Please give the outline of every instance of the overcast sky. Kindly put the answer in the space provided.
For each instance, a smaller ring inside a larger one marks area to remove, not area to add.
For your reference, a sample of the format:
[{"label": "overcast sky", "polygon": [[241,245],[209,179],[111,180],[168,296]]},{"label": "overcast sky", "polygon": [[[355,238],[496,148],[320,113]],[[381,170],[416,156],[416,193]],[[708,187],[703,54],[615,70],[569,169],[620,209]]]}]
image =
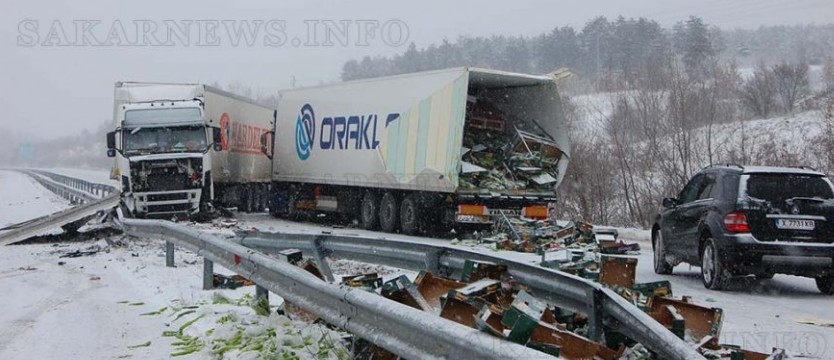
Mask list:
[{"label": "overcast sky", "polygon": [[[476,1],[301,1],[129,1],[98,0],[84,1],[42,1],[4,0],[0,44],[0,103],[4,112],[0,128],[21,136],[45,139],[95,128],[112,117],[112,84],[118,80],[240,84],[262,93],[290,87],[294,78],[298,87],[337,80],[343,63],[350,59],[403,52],[410,41],[421,47],[463,35],[537,35],[558,26],[570,25],[579,28],[595,16],[649,17],[667,27],[693,14],[723,28],[752,28],[762,25],[834,22],[834,0],[690,0]],[[339,29],[347,29],[345,37],[339,37]],[[254,35],[249,40],[234,33]]]}]

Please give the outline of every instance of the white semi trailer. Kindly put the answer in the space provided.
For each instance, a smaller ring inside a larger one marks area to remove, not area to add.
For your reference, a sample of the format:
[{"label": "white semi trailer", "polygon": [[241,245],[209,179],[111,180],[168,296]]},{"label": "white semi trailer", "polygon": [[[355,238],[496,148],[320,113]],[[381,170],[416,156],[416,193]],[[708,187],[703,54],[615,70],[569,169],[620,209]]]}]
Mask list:
[{"label": "white semi trailer", "polygon": [[553,78],[474,68],[450,69],[355,81],[316,87],[286,90],[280,93],[273,138],[267,134],[262,137],[262,144],[272,143],[273,155],[271,212],[275,215],[293,217],[306,216],[319,211],[336,212],[368,229],[380,228],[388,232],[416,233],[433,224],[491,224],[500,215],[546,218],[555,199],[555,189],[562,180],[570,158],[568,138],[559,94]]},{"label": "white semi trailer", "polygon": [[266,206],[269,188],[271,161],[264,153],[270,150],[260,148],[260,137],[273,127],[275,110],[258,104],[252,100],[204,85],[196,84],[176,84],[120,82],[115,84],[114,113],[115,131],[107,134],[108,156],[115,157],[113,176],[121,181],[123,206],[133,216],[149,216],[196,215],[210,210],[213,204],[242,207],[245,211],[261,210]]}]

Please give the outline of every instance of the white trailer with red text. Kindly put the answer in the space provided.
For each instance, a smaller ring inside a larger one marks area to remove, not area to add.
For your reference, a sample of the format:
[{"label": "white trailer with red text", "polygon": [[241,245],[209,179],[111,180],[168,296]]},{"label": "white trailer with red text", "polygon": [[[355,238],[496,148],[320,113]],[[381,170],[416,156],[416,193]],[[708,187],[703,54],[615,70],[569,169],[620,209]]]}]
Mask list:
[{"label": "white trailer with red text", "polygon": [[413,234],[432,224],[491,224],[499,213],[537,218],[546,217],[555,199],[555,190],[563,178],[569,159],[569,146],[561,101],[554,78],[474,68],[454,68],[284,91],[280,92],[273,139],[264,136],[264,143],[272,143],[274,150],[271,212],[276,215],[305,216],[319,211],[340,213],[345,218],[357,221],[365,228]]},{"label": "white trailer with red text", "polygon": [[114,120],[117,128],[107,136],[108,156],[115,157],[113,176],[122,183],[122,202],[127,211],[133,216],[167,216],[179,214],[192,215],[210,210],[212,203],[241,207],[248,212],[265,209],[269,189],[271,161],[260,147],[260,136],[272,128],[275,115],[274,109],[258,104],[252,100],[201,84],[178,84],[117,82],[114,93]]}]

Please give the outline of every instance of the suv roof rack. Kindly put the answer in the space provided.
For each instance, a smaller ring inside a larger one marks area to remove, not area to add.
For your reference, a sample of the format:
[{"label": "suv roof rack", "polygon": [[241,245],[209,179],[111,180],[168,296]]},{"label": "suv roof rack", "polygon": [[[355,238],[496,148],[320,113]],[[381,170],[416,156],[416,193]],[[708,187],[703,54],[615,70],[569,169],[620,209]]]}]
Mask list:
[{"label": "suv roof rack", "polygon": [[745,168],[741,165],[733,163],[726,163],[722,164],[713,164],[706,166],[700,170],[703,170],[714,167],[733,167],[738,168],[742,170]]}]

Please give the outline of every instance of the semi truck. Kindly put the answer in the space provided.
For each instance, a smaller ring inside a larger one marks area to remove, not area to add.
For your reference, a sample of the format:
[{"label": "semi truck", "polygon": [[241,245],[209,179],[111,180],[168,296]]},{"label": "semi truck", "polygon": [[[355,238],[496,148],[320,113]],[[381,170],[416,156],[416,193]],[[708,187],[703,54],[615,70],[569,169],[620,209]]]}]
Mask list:
[{"label": "semi truck", "polygon": [[554,77],[465,67],[346,82],[337,84],[280,91],[274,128],[262,136],[262,147],[272,160],[272,191],[270,210],[275,216],[308,217],[319,212],[332,212],[367,229],[416,234],[439,224],[446,226],[488,225],[507,217],[547,218],[556,200],[555,190],[562,180],[570,158],[569,142],[560,98]]},{"label": "semi truck", "polygon": [[276,113],[274,108],[258,104],[252,100],[202,84],[184,84],[116,82],[114,92],[114,131],[107,133],[107,156],[115,158],[113,176],[121,182],[122,207],[129,215],[140,217],[148,216],[165,217],[184,215],[190,216],[210,213],[216,204],[227,207],[238,207],[245,211],[263,210],[267,205],[272,162],[264,153],[270,150],[260,148],[260,136],[272,129]]}]

